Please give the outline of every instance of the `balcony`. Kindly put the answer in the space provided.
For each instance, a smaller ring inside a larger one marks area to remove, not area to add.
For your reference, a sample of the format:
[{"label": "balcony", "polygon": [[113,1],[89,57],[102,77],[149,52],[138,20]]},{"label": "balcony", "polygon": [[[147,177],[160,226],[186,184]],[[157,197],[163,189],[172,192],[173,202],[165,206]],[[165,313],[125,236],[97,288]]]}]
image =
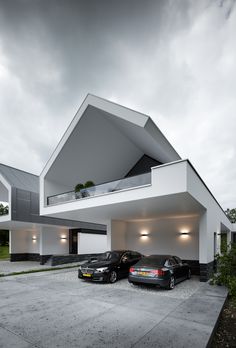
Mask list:
[{"label": "balcony", "polygon": [[119,191],[137,187],[145,186],[146,185],[151,184],[151,172],[139,175],[120,179],[118,180],[105,183],[101,184],[85,189],[80,190],[80,192],[71,191],[51,196],[47,197],[47,206],[54,205],[69,202],[90,197],[100,196],[101,195]]}]

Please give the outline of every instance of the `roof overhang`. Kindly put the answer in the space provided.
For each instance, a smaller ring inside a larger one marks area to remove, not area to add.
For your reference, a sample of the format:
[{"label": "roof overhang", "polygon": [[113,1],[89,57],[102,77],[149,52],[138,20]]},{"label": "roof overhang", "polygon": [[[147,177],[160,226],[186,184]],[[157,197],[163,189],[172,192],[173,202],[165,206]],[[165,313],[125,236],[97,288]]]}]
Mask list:
[{"label": "roof overhang", "polygon": [[187,192],[178,193],[178,194],[133,200],[130,202],[125,202],[95,206],[85,209],[80,209],[70,210],[69,203],[67,206],[69,210],[66,211],[50,214],[50,216],[57,217],[62,217],[66,219],[78,219],[89,222],[104,224],[111,220],[136,221],[173,218],[191,216],[199,216],[204,212],[204,207]]}]

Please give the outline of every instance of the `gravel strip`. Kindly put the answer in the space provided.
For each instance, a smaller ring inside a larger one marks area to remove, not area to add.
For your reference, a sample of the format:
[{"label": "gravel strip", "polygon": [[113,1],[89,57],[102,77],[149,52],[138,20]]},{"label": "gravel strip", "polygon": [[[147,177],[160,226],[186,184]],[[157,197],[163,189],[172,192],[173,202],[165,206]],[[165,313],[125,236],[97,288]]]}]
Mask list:
[{"label": "gravel strip", "polygon": [[190,280],[184,281],[176,285],[176,287],[172,290],[161,289],[155,286],[137,285],[130,284],[127,279],[122,279],[113,284],[101,283],[82,280],[78,278],[77,268],[72,270],[68,270],[65,272],[62,271],[48,275],[53,278],[52,279],[60,281],[71,282],[78,282],[89,287],[94,287],[94,292],[97,287],[104,287],[105,290],[111,289],[124,290],[136,292],[157,294],[158,296],[162,296],[180,299],[187,299],[200,288],[204,284],[199,281],[199,277],[193,275]]}]

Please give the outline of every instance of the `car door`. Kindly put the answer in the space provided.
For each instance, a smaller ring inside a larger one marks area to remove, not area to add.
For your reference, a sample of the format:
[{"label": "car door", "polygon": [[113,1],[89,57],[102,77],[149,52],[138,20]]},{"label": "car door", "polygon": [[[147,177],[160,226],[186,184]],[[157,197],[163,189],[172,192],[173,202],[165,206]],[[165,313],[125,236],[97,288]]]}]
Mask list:
[{"label": "car door", "polygon": [[189,266],[185,263],[177,256],[175,256],[175,260],[176,258],[181,266],[181,272],[183,279],[187,277],[188,276]]},{"label": "car door", "polygon": [[121,256],[120,265],[120,273],[122,277],[124,277],[128,276],[129,272],[129,268],[131,267],[132,263],[132,257],[130,252],[126,252]]},{"label": "car door", "polygon": [[171,267],[172,268],[175,279],[178,280],[181,278],[181,270],[180,266],[177,262],[172,256],[171,258],[168,259],[170,260],[168,260]]},{"label": "car door", "polygon": [[175,256],[173,257],[175,261],[176,261],[179,266],[179,278],[185,278],[186,276],[186,271],[185,266],[184,266],[182,261],[179,257]]},{"label": "car door", "polygon": [[141,254],[137,252],[132,252],[131,250],[131,263],[130,267],[131,266],[137,263],[141,258]]}]

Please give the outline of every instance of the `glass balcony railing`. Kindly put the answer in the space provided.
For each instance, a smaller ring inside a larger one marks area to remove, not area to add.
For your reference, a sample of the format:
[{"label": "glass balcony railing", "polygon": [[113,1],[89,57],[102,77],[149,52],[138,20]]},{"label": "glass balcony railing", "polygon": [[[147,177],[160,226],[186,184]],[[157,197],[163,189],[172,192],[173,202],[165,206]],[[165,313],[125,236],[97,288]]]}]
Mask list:
[{"label": "glass balcony railing", "polygon": [[125,178],[118,180],[105,183],[101,184],[85,189],[80,190],[80,192],[76,192],[72,191],[56,195],[50,196],[47,199],[47,205],[52,205],[67,202],[73,201],[78,199],[82,199],[87,197],[91,197],[105,194],[122,190],[137,187],[143,186],[151,183],[151,172],[139,175]]}]

